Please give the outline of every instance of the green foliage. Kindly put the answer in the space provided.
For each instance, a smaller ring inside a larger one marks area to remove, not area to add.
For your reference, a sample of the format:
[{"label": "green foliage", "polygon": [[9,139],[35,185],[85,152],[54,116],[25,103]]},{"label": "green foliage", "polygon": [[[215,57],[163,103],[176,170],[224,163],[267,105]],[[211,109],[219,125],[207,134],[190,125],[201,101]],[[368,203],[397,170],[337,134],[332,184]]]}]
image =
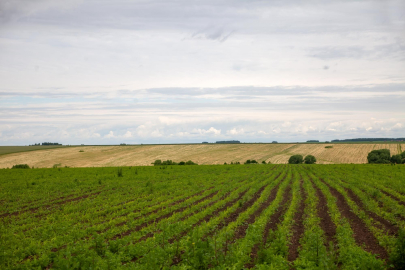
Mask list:
[{"label": "green foliage", "polygon": [[79,152],[84,152],[84,150],[79,150]]},{"label": "green foliage", "polygon": [[400,229],[393,252],[391,255],[390,259],[392,266],[393,264],[394,269],[405,269],[405,231],[404,229]]},{"label": "green foliage", "polygon": [[119,177],[123,177],[122,167],[121,169],[120,167],[117,171],[117,176]]},{"label": "green foliage", "polygon": [[[368,215],[370,211],[382,216],[391,223],[402,227],[403,209],[401,204],[384,193],[389,193],[403,200],[405,192],[405,166],[338,165],[219,166],[166,166],[162,165],[125,168],[75,168],[20,170],[0,170],[0,200],[2,220],[0,227],[0,269],[246,269],[248,264],[255,265],[255,269],[391,269],[403,269],[405,244],[403,231],[398,236],[379,229]],[[353,236],[354,231],[347,220],[343,217],[327,183],[343,195],[352,212],[364,221],[364,229],[373,233],[380,245],[390,252],[390,261],[386,262],[357,244]],[[304,230],[299,240],[298,258],[293,261],[288,260],[289,250],[301,202],[305,202],[303,221]],[[318,215],[319,198],[317,189],[325,196],[326,211],[337,228],[331,243],[320,226],[323,222]],[[352,190],[367,207],[367,213],[348,197],[346,189]],[[274,225],[270,230],[266,227],[278,211],[284,211]],[[122,170],[126,177],[117,177],[117,170]],[[257,248],[257,257],[251,257],[253,247]],[[270,194],[276,194],[275,198],[268,202]],[[267,229],[268,237],[262,237]],[[262,192],[258,195],[257,191],[263,187]],[[385,208],[379,206],[380,201]]]},{"label": "green foliage", "polygon": [[13,165],[12,169],[30,169],[29,165],[25,164],[16,164],[18,165]]},{"label": "green foliage", "polygon": [[388,149],[382,149],[378,150],[373,150],[369,153],[367,157],[368,163],[377,164],[386,164],[390,163],[390,150]]},{"label": "green foliage", "polygon": [[248,160],[243,164],[257,164],[259,163],[255,160]]},{"label": "green foliage", "polygon": [[301,155],[293,155],[289,158],[288,163],[291,164],[302,164],[303,162],[303,156]]},{"label": "green foliage", "polygon": [[329,148],[327,149],[333,148],[333,146],[325,146],[325,148]]},{"label": "green foliage", "polygon": [[161,160],[155,160],[155,162],[151,163],[155,166],[161,166],[178,165],[198,165],[198,164],[190,160],[186,162],[182,161],[178,163],[174,162],[171,160],[167,160],[162,162]]},{"label": "green foliage", "polygon": [[316,158],[312,155],[307,155],[304,160],[305,162],[305,164],[315,164],[316,162]]},{"label": "green foliage", "polygon": [[400,154],[396,154],[398,155],[393,155],[390,160],[392,162],[390,163],[398,164],[402,164],[403,162],[403,161]]}]

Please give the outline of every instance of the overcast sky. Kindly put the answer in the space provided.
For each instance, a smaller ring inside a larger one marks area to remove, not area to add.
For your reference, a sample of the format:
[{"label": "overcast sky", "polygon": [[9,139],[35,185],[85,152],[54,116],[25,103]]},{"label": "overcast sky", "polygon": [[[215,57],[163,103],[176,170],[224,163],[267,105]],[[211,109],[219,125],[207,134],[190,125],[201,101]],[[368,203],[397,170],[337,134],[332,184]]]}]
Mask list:
[{"label": "overcast sky", "polygon": [[405,1],[380,0],[376,1],[310,1],[281,0],[269,1],[243,0],[230,1],[212,0],[197,1],[191,0],[161,1],[89,0],[1,0],[0,5],[0,145],[25,145],[47,141],[69,144],[160,143],[196,142],[234,139],[246,142],[293,142],[314,139],[324,140],[366,137],[405,137]]}]

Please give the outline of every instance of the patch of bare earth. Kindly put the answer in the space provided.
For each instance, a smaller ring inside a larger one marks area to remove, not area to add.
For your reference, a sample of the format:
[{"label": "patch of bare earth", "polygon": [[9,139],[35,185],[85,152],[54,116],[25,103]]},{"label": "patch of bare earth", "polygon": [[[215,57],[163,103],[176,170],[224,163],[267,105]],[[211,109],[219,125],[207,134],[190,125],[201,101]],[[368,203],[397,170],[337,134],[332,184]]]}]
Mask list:
[{"label": "patch of bare earth", "polygon": [[292,231],[293,233],[289,247],[288,261],[292,262],[293,261],[298,257],[298,249],[300,245],[299,241],[304,232],[305,228],[304,227],[303,219],[305,207],[306,194],[303,188],[303,181],[304,180],[300,179],[300,186],[301,200],[298,208],[296,213],[294,217],[294,222],[292,227]]},{"label": "patch of bare earth", "polygon": [[[390,235],[395,235],[397,234],[399,229],[394,225],[390,223],[390,222],[379,216],[373,212],[366,210],[365,206],[359,197],[350,189],[345,187],[344,189],[345,189],[352,201],[353,200],[359,207],[359,208],[366,212],[366,213],[376,221],[379,222],[380,225],[377,224],[378,227],[383,229]],[[382,225],[383,227],[380,226]]]},{"label": "patch of bare earth", "polygon": [[324,181],[320,180],[328,186],[332,194],[337,200],[337,205],[340,212],[343,217],[347,219],[353,231],[354,236],[356,243],[368,252],[377,255],[378,258],[383,259],[388,259],[388,254],[386,250],[381,246],[379,244],[376,238],[359,217],[351,211],[350,207],[346,201],[343,195]]},{"label": "patch of bare earth", "polygon": [[211,237],[218,231],[219,231],[230,223],[236,221],[240,214],[245,211],[249,208],[259,199],[261,194],[267,186],[268,185],[263,185],[258,191],[253,194],[252,198],[251,198],[240,207],[238,208],[221,222],[216,226],[215,230],[213,230],[204,237],[202,238],[207,239],[205,238]]},{"label": "patch of bare earth", "polygon": [[248,228],[250,224],[254,223],[257,217],[259,217],[264,210],[273,202],[276,197],[277,192],[280,184],[282,183],[280,181],[272,190],[267,198],[258,208],[255,212],[251,214],[245,222],[236,228],[233,240],[233,242],[244,237],[245,237],[247,228]]},{"label": "patch of bare earth", "polygon": [[325,196],[322,192],[317,186],[313,184],[314,189],[315,188],[318,199],[317,210],[317,214],[319,218],[320,216],[321,221],[320,226],[321,228],[324,232],[326,239],[327,243],[325,243],[325,246],[328,246],[328,243],[332,242],[335,247],[337,243],[336,237],[335,239],[336,231],[336,226],[333,222],[329,214],[328,210],[327,201]]},{"label": "patch of bare earth", "polygon": [[398,202],[398,204],[405,206],[405,202],[402,201],[397,197],[383,190],[380,190],[381,192],[393,199]]}]

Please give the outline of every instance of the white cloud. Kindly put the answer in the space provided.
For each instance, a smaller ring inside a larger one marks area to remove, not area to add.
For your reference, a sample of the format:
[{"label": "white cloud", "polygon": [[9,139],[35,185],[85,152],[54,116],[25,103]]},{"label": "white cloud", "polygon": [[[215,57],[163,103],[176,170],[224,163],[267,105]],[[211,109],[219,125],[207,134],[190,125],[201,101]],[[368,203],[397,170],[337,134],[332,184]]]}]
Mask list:
[{"label": "white cloud", "polygon": [[115,136],[113,131],[110,131],[109,133],[104,136],[104,138],[110,139],[111,138],[116,138],[116,136]]},{"label": "white cloud", "polygon": [[192,133],[196,134],[205,135],[219,135],[221,134],[221,130],[219,129],[220,130],[213,128],[215,127],[210,127],[207,131],[206,129],[194,128],[192,131]]},{"label": "white cloud", "polygon": [[226,133],[229,135],[237,135],[244,134],[245,132],[243,128],[238,128],[240,129],[234,128],[232,129],[227,131]]},{"label": "white cloud", "polygon": [[132,137],[132,133],[129,131],[128,131],[121,137],[126,138],[131,138]]}]

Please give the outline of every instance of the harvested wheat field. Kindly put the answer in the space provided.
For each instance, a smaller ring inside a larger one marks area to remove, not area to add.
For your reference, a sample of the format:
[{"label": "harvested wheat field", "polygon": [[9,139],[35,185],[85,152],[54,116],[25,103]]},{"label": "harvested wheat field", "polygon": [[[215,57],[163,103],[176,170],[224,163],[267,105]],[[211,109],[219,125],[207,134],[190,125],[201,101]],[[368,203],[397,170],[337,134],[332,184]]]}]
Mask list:
[{"label": "harvested wheat field", "polygon": [[[384,144],[379,144],[233,144],[201,144],[179,145],[148,145],[126,146],[80,146],[60,148],[9,154],[0,156],[0,168],[11,167],[16,164],[26,164],[36,167],[51,167],[56,164],[60,166],[79,167],[131,166],[148,165],[158,159],[165,160],[170,159],[177,162],[191,160],[200,164],[219,164],[235,162],[244,162],[248,159],[254,159],[259,162],[264,161],[279,164],[287,163],[289,157],[294,154],[300,154],[304,156],[310,154],[315,156],[320,164],[359,163],[367,163],[367,154],[373,149],[390,149],[391,154],[397,154],[401,148],[401,144]],[[324,148],[327,146],[334,146],[331,148]]]}]

